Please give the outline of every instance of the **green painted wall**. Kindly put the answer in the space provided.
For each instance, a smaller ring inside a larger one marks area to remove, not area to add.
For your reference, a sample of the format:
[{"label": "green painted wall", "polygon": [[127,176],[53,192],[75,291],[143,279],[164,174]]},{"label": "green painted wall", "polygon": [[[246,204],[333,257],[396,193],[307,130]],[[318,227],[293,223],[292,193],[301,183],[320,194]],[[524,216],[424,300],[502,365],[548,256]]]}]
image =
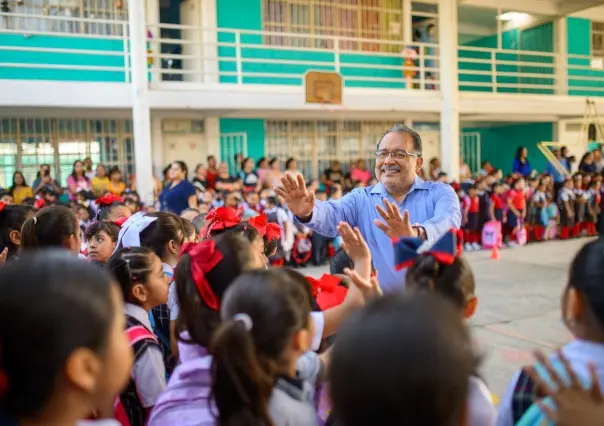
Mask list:
[{"label": "green painted wall", "polygon": [[[119,40],[113,40],[88,37],[43,36],[33,35],[27,38],[17,34],[0,34],[0,45],[13,47],[97,50],[102,52],[96,54],[58,53],[36,52],[20,50],[14,51],[2,51],[0,62],[9,63],[42,64],[111,67],[124,67],[124,56],[114,56],[102,53],[106,52],[123,52],[123,42]],[[125,71],[99,70],[49,69],[35,68],[0,67],[0,79],[45,80],[74,81],[117,82],[125,82]]]},{"label": "green painted wall", "polygon": [[[568,86],[570,95],[585,96],[604,96],[604,92],[589,90],[594,87],[604,88],[604,71],[587,69],[568,69]],[[591,22],[589,19],[570,17],[567,20],[567,33],[568,55],[578,55],[591,56]],[[569,57],[568,62],[569,66],[577,66],[588,67],[590,64],[590,60],[586,58],[577,58]],[[582,79],[582,77],[597,78],[602,79],[599,81]]]},{"label": "green painted wall", "polygon": [[544,141],[552,141],[553,137],[553,123],[527,123],[525,124],[513,125],[489,128],[464,128],[462,132],[476,132],[480,134],[481,138],[481,161],[489,160],[494,167],[502,169],[505,174],[511,172],[514,157],[519,146],[526,146],[528,150],[528,158],[533,168],[539,171],[544,170],[548,162],[537,147],[537,143]]},{"label": "green painted wall", "polygon": [[[554,69],[550,66],[544,66],[539,64],[554,65],[554,58],[541,56],[528,53],[497,52],[495,57],[497,61],[529,63],[531,65],[516,65],[498,62],[493,66],[491,52],[466,50],[462,48],[459,52],[459,78],[461,91],[476,91],[485,92],[512,93],[553,94],[554,90],[548,87],[556,83],[554,79],[546,76],[554,74]],[[554,32],[553,23],[549,22],[535,27],[520,31],[516,30],[507,31],[502,34],[502,49],[526,52],[546,52],[550,53],[554,51]],[[463,46],[497,49],[497,35],[494,35],[467,42]],[[528,77],[519,77],[519,73],[541,74],[545,77],[532,76]],[[517,87],[518,84],[542,86],[545,87]],[[476,63],[470,61],[479,59],[485,63]],[[483,83],[478,86],[463,83]],[[489,73],[486,75],[478,74],[474,72]],[[495,91],[495,82],[497,86]]]},{"label": "green painted wall", "polygon": [[[257,160],[265,155],[264,149],[265,145],[265,124],[263,119],[224,118],[220,118],[219,125],[220,133],[236,133],[243,132],[247,134],[248,156],[249,156]],[[225,159],[226,153],[225,147],[221,146],[221,158]]]}]

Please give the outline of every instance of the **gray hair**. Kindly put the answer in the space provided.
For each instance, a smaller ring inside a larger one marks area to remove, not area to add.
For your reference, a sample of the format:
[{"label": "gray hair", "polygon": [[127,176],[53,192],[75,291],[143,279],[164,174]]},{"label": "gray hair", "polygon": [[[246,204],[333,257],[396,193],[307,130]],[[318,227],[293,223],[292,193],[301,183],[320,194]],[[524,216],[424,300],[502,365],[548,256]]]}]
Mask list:
[{"label": "gray hair", "polygon": [[420,135],[415,131],[409,127],[400,123],[396,123],[386,131],[382,136],[376,145],[376,149],[379,149],[379,146],[384,137],[390,133],[406,134],[412,137],[413,141],[414,149],[415,153],[421,156],[422,154],[422,143]]}]

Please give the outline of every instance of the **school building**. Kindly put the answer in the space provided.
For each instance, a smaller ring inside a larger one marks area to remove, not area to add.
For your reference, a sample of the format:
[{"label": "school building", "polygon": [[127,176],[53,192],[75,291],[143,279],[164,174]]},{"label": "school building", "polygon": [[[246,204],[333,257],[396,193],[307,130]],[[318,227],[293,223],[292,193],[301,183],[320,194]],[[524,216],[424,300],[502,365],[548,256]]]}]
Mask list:
[{"label": "school building", "polygon": [[[173,160],[183,160],[193,167],[210,153],[232,163],[234,155],[295,157],[307,177],[317,176],[331,160],[373,159],[376,141],[391,122],[400,121],[416,127],[423,136],[425,161],[438,156],[451,177],[458,173],[460,156],[476,171],[482,159],[509,171],[517,146],[527,146],[532,166],[542,170],[547,160],[536,144],[558,140],[580,156],[588,146],[580,131],[587,98],[604,112],[604,1],[589,0],[49,0],[0,0],[0,186],[9,186],[14,170],[22,170],[30,182],[41,163],[51,163],[53,176],[64,183],[74,160],[90,156],[94,160],[135,174],[142,197],[152,194],[152,176]],[[334,77],[330,86],[320,79],[310,87],[308,72]],[[311,89],[319,102],[306,102]],[[334,96],[333,80],[342,84]]]}]

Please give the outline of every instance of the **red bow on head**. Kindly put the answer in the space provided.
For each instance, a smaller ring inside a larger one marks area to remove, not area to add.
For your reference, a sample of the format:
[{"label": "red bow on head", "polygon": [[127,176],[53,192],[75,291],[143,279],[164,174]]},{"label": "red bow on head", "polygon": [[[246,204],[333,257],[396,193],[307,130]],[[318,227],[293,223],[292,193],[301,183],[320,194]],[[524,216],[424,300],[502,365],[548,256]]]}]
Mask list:
[{"label": "red bow on head", "polygon": [[128,217],[124,217],[117,219],[113,221],[114,224],[121,228],[124,223],[128,220]]},{"label": "red bow on head", "polygon": [[0,211],[4,210],[4,209],[8,204],[6,202],[0,201]]},{"label": "red bow on head", "polygon": [[340,305],[344,300],[348,291],[345,287],[340,285],[342,280],[339,277],[332,275],[325,274],[318,280],[312,277],[306,277],[307,280],[311,285],[313,297],[315,297],[317,304],[322,311]]},{"label": "red bow on head", "polygon": [[120,197],[110,193],[98,198],[95,202],[97,205],[104,206],[108,206],[114,203],[123,203],[123,199]]},{"label": "red bow on head", "polygon": [[227,207],[219,207],[210,211],[207,215],[205,219],[207,223],[204,230],[203,234],[208,238],[211,232],[228,229],[237,226],[241,222],[241,218],[233,208]]},{"label": "red bow on head", "polygon": [[267,217],[265,213],[260,214],[260,215],[253,217],[248,220],[248,224],[257,230],[262,237],[266,236],[266,238],[270,241],[281,238],[281,228],[278,224],[274,223],[268,223]]},{"label": "red bow on head", "polygon": [[189,254],[190,258],[191,271],[193,280],[204,303],[211,309],[215,311],[219,311],[219,302],[208,282],[206,278],[206,274],[213,270],[224,258],[223,254],[217,249],[214,240],[205,240],[199,243],[187,243],[183,244],[180,255]]}]

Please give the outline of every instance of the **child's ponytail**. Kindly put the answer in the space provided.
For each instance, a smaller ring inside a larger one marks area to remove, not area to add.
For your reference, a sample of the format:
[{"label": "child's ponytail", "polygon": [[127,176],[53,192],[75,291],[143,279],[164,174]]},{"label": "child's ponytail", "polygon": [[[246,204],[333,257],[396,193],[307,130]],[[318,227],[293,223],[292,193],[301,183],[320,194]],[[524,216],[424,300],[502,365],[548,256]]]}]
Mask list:
[{"label": "child's ponytail", "polygon": [[79,236],[80,230],[75,214],[68,208],[61,206],[53,206],[44,208],[37,212],[35,216],[25,221],[21,233],[21,246],[23,250],[45,247],[65,247],[66,243],[70,236]]},{"label": "child's ponytail", "polygon": [[273,374],[267,373],[267,365],[261,366],[261,362],[257,354],[251,334],[252,323],[247,314],[238,314],[247,319],[230,320],[222,324],[216,332],[211,348],[213,356],[213,382],[212,395],[219,412],[218,422],[219,426],[272,426],[273,423],[268,412],[268,403],[274,383]]},{"label": "child's ponytail", "polygon": [[35,228],[37,220],[36,216],[27,219],[23,224],[21,232],[21,247],[24,249],[34,248],[39,246],[39,243]]}]

